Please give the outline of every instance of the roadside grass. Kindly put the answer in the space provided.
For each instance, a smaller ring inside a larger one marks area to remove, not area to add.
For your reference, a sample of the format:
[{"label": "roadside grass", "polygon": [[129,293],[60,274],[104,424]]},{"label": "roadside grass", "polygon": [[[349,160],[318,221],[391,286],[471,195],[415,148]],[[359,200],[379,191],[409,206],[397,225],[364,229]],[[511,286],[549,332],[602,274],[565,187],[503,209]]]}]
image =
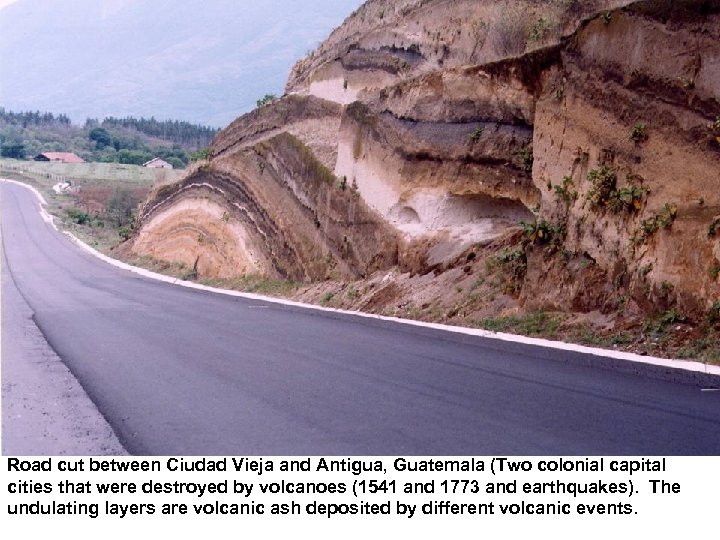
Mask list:
[{"label": "roadside grass", "polygon": [[176,177],[185,171],[173,171],[162,169],[151,169],[135,165],[129,165],[114,163],[82,163],[72,164],[30,161],[1,158],[0,163],[0,173],[17,173],[34,178],[41,184],[51,189],[54,184],[64,179],[75,180],[82,183],[120,183],[141,186],[150,186],[163,179],[171,177]]},{"label": "roadside grass", "polygon": [[201,284],[213,287],[244,292],[260,294],[285,298],[290,298],[302,285],[299,283],[287,280],[266,277],[254,274],[249,274],[230,279],[215,278],[206,278],[199,281]]},{"label": "roadside grass", "polygon": [[[175,179],[185,171],[171,171],[163,169],[150,169],[135,165],[128,165],[113,163],[90,163],[70,164],[28,161],[2,158],[0,162],[0,176],[25,182],[37,188],[45,197],[49,206],[48,211],[56,215],[59,206],[67,206],[77,198],[76,193],[86,189],[151,189],[154,185]],[[73,192],[58,194],[53,189],[54,184],[70,181]]]},{"label": "roadside grass", "polygon": [[713,334],[700,338],[695,339],[684,345],[678,349],[677,356],[684,359],[694,360],[713,365],[720,365],[720,336],[716,331]]},{"label": "roadside grass", "polygon": [[[35,187],[46,199],[48,212],[56,217],[56,221],[62,229],[70,232],[89,245],[106,254],[123,240],[122,231],[128,224],[112,218],[108,211],[108,201],[119,191],[132,192],[134,200],[141,201],[154,185],[175,180],[183,171],[170,171],[162,169],[150,169],[139,166],[114,163],[89,163],[71,164],[29,161],[10,159],[0,159],[0,176],[21,181]],[[56,194],[52,186],[63,182],[70,182],[71,191]],[[83,214],[87,215],[87,219],[79,218]]]},{"label": "roadside grass", "polygon": [[542,312],[534,312],[523,315],[482,319],[476,321],[476,325],[483,329],[495,332],[500,332],[520,334],[533,337],[539,337],[538,336],[550,338],[556,337],[564,319],[561,315]]},{"label": "roadside grass", "polygon": [[60,215],[54,214],[58,219],[56,221],[61,229],[71,233],[84,243],[103,253],[108,254],[111,249],[119,244],[122,240],[117,228],[103,226],[104,221],[99,221],[91,218],[86,224],[79,224],[74,222],[66,215]]},{"label": "roadside grass", "polygon": [[593,328],[587,325],[573,325],[568,329],[567,338],[570,342],[591,346],[609,349],[628,346],[633,343],[637,342],[637,337],[631,332],[626,331],[618,332],[614,332],[611,334],[604,334]]},{"label": "roadside grass", "polygon": [[692,331],[685,327],[672,327],[664,321],[668,318],[664,315],[657,318],[647,320],[640,325],[620,331],[599,331],[587,325],[569,325],[562,340],[589,346],[685,360],[691,360],[712,365],[720,365],[720,330],[705,324],[695,325]]},{"label": "roadside grass", "polygon": [[189,280],[192,276],[194,270],[183,263],[179,262],[170,262],[164,261],[148,256],[138,256],[140,257],[130,258],[123,260],[128,264],[171,277],[183,280]]}]

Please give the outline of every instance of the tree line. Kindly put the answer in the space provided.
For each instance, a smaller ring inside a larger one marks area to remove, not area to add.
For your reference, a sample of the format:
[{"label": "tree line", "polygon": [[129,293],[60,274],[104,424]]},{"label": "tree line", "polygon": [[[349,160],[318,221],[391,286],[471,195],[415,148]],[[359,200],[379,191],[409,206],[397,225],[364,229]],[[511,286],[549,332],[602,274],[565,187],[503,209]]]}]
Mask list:
[{"label": "tree line", "polygon": [[0,121],[7,125],[26,127],[31,126],[71,126],[70,118],[64,114],[60,114],[56,116],[50,112],[31,111],[25,112],[15,112],[9,111],[0,106]]},{"label": "tree line", "polygon": [[135,130],[146,135],[197,149],[208,146],[219,130],[208,126],[193,124],[185,121],[171,120],[160,121],[154,118],[135,118],[130,116],[122,118],[109,116],[100,121],[90,118],[86,120],[85,127],[90,129],[99,127],[104,128],[118,127]]},{"label": "tree line", "polygon": [[87,119],[83,127],[74,125],[66,115],[39,111],[13,112],[0,107],[0,156],[5,157],[23,159],[45,152],[57,151],[74,152],[87,161],[104,162],[114,162],[140,165],[154,157],[160,157],[171,163],[175,168],[182,168],[202,154],[218,132],[216,128],[174,120],[161,121],[154,118],[141,118],[127,117],[123,118],[107,117],[102,120]]}]

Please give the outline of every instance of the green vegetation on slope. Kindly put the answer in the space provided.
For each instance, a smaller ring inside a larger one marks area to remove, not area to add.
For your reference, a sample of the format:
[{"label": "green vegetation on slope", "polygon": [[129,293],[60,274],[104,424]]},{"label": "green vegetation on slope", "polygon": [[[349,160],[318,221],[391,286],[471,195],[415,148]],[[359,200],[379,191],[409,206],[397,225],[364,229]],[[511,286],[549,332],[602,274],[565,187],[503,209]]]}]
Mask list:
[{"label": "green vegetation on slope", "polygon": [[[70,164],[0,159],[0,176],[19,180],[35,187],[42,193],[48,204],[48,211],[56,217],[62,226],[90,245],[106,253],[121,242],[129,237],[133,230],[137,208],[154,185],[174,180],[181,173],[163,169],[150,169],[139,166],[113,163],[88,163]],[[61,193],[57,193],[52,187],[61,184],[65,187]]]},{"label": "green vegetation on slope", "polygon": [[208,146],[218,130],[175,120],[159,121],[154,118],[122,118],[88,119],[83,127],[73,125],[67,116],[61,114],[57,116],[47,112],[13,112],[0,108],[0,153],[2,157],[20,159],[31,158],[43,152],[73,152],[87,161],[141,165],[154,157],[161,157],[177,168],[184,168],[193,158],[194,154]]}]

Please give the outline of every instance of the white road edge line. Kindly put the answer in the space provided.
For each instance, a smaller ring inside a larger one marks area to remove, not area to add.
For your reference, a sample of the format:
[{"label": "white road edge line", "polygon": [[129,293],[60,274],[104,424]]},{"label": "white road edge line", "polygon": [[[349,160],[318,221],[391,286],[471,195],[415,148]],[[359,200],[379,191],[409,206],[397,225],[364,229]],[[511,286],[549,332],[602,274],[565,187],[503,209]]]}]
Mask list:
[{"label": "white road edge line", "polygon": [[42,218],[56,229],[70,237],[81,249],[111,265],[148,278],[188,288],[206,291],[218,294],[314,310],[398,323],[448,332],[560,350],[569,351],[643,364],[720,376],[720,366],[713,366],[699,362],[644,356],[633,353],[598,348],[544,339],[441,324],[424,322],[353,311],[331,308],[254,294],[222,289],[184,281],[130,265],[102,254],[67,231],[60,231],[53,218],[44,207],[47,203],[41,193],[35,188],[18,181],[0,178],[0,181],[12,183],[25,187],[33,192],[41,203],[40,210]]}]

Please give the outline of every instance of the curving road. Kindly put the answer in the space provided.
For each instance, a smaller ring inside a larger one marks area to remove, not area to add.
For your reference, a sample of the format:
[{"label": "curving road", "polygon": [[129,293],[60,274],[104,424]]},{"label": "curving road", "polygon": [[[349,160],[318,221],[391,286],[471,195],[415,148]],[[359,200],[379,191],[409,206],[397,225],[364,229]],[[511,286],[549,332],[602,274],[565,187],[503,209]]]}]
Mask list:
[{"label": "curving road", "polygon": [[521,455],[612,454],[633,455],[720,454],[720,394],[688,385],[674,384],[581,365],[575,353],[507,343],[249,300],[182,288],[144,278],[116,268],[85,253],[40,218],[38,202],[26,188],[0,182],[2,235],[7,265],[14,284],[32,309],[38,326],[131,453],[151,455]]}]

